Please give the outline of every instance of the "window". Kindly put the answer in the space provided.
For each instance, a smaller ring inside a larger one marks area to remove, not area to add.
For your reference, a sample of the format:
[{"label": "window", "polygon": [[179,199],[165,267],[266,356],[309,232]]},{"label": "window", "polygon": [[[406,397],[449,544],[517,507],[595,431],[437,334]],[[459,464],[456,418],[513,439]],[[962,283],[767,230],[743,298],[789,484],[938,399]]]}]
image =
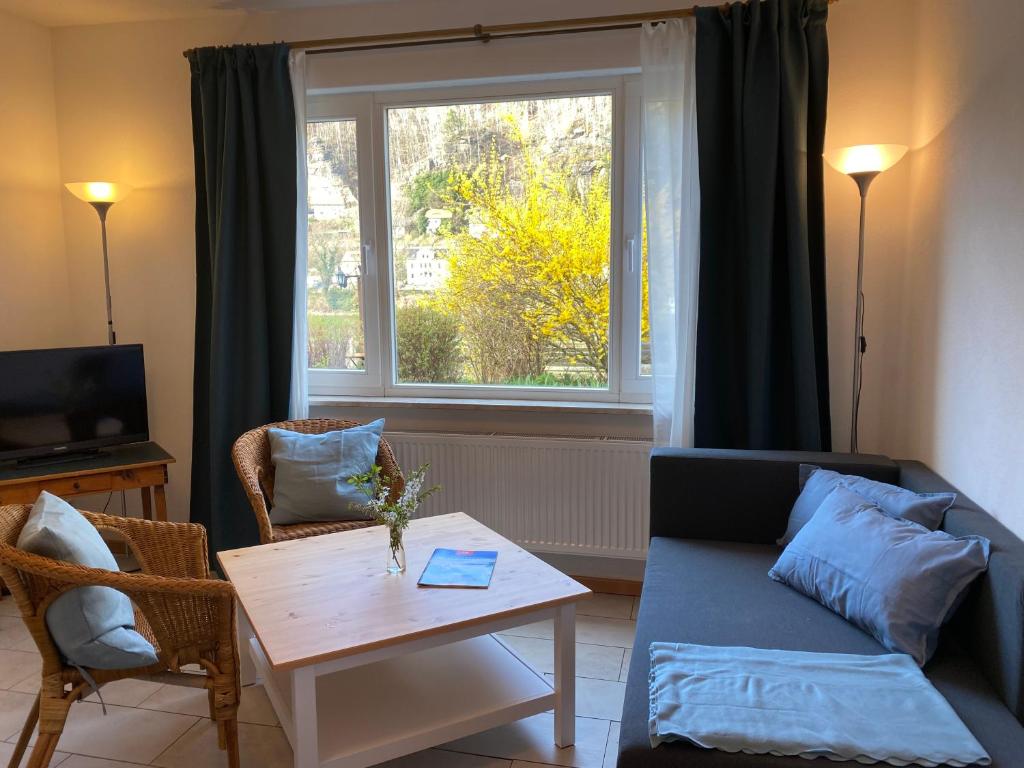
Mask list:
[{"label": "window", "polygon": [[309,264],[308,289],[310,383],[312,394],[365,394],[398,396],[630,401],[649,399],[649,347],[646,317],[646,255],[639,173],[638,84],[621,78],[493,86],[488,89],[426,89],[413,93],[350,94],[310,97],[308,135]]},{"label": "window", "polygon": [[365,330],[362,294],[362,246],[359,217],[359,182],[357,148],[357,126],[354,120],[311,122],[307,127],[308,205],[308,275],[307,279],[308,349],[309,366],[313,369],[363,370],[365,366]]}]

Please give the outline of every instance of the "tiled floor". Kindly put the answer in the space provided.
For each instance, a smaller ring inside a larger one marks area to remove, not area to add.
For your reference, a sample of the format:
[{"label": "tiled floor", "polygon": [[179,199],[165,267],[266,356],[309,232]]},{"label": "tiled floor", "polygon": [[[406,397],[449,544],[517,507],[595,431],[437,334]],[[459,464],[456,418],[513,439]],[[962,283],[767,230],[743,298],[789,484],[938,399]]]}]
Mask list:
[{"label": "tiled floor", "polygon": [[[577,620],[577,738],[575,747],[561,750],[553,745],[553,715],[545,713],[388,763],[386,768],[534,768],[547,765],[581,768],[614,768],[625,679],[635,628],[636,602],[634,598],[600,594],[580,604]],[[227,758],[217,747],[216,729],[207,717],[206,690],[129,680],[108,685],[103,691],[108,713],[105,717],[94,697],[75,705],[51,765],[63,768],[129,768],[145,764],[165,768],[223,768]],[[0,766],[7,763],[38,684],[40,661],[11,597],[0,600]],[[261,686],[245,687],[239,713],[242,768],[292,768],[292,752]],[[540,672],[552,675],[553,631],[550,621],[518,627],[499,638]]]}]

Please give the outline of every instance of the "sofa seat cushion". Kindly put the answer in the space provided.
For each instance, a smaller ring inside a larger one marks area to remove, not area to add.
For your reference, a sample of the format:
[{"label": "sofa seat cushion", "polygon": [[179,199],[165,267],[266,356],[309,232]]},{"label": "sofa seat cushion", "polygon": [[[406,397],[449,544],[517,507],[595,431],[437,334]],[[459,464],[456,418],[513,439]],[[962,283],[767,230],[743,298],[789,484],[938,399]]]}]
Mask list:
[{"label": "sofa seat cushion", "polygon": [[[676,742],[651,749],[648,731],[649,689],[649,659],[647,651],[651,642],[660,641],[843,653],[878,654],[887,652],[876,640],[818,603],[767,577],[780,551],[777,546],[655,537],[651,542],[638,619],[636,638],[628,675],[619,744],[619,768],[681,766],[688,768],[807,768],[803,758],[743,755],[707,750]],[[966,658],[941,647],[936,659],[924,670],[994,759],[993,765],[1009,767],[1006,756],[1001,763],[996,755],[1024,754],[1024,730]],[[987,717],[998,725],[977,724]]]}]

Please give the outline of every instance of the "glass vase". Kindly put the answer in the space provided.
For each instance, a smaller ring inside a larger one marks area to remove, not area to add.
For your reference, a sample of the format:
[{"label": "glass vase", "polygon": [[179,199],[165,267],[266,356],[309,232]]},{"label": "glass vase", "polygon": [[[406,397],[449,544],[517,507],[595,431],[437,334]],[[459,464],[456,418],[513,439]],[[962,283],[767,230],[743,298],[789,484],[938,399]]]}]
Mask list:
[{"label": "glass vase", "polygon": [[390,530],[387,557],[387,567],[386,569],[389,574],[400,574],[405,572],[406,568],[406,555],[403,540],[403,534],[401,530]]}]

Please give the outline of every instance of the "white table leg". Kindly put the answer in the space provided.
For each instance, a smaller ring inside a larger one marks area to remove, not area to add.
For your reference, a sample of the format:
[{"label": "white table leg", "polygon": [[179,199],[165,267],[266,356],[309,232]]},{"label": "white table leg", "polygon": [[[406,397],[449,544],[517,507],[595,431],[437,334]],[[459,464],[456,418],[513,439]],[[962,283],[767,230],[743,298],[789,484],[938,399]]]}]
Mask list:
[{"label": "white table leg", "polygon": [[556,701],[554,711],[555,744],[559,747],[573,746],[575,739],[575,603],[570,603],[556,608],[554,624],[554,654],[555,690]]},{"label": "white table leg", "polygon": [[240,668],[240,681],[242,686],[252,685],[259,682],[258,672],[251,655],[250,648],[250,641],[255,635],[247,616],[241,605],[236,603],[238,645]]},{"label": "white table leg", "polygon": [[315,670],[311,667],[303,667],[294,670],[291,676],[292,684],[292,710],[294,738],[294,768],[318,768],[319,764],[318,735]]}]

